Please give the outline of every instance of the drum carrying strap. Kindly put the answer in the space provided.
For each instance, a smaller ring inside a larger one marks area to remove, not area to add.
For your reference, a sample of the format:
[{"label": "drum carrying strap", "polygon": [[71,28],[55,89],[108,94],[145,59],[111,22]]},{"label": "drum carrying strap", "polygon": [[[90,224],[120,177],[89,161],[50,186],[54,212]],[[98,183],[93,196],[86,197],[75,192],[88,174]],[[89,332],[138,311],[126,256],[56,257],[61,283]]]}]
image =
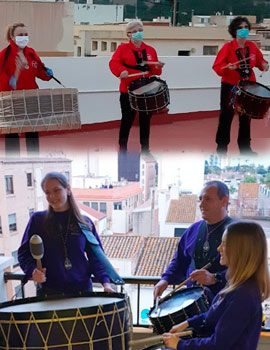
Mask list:
[{"label": "drum carrying strap", "polygon": [[120,277],[104,253],[98,241],[93,233],[90,229],[89,226],[79,223],[79,226],[91,247],[92,251],[94,254],[98,259],[103,266],[105,271],[106,271],[113,283],[119,285],[123,285],[124,283],[123,279]]},{"label": "drum carrying strap", "polygon": [[[249,52],[250,52],[248,46],[246,46],[245,57],[245,61],[239,63],[239,67],[237,70],[241,77],[242,78],[247,79],[251,74],[250,63]],[[235,50],[235,52],[239,61],[243,60],[244,58],[241,53],[240,48],[239,48]]]},{"label": "drum carrying strap", "polygon": [[196,240],[193,258],[191,264],[191,266],[195,269],[200,269],[209,262],[213,260],[217,255],[217,249],[220,244],[223,233],[226,227],[232,220],[232,218],[228,217],[227,217],[222,224],[218,228],[217,232],[215,232],[215,240],[211,242],[210,247],[210,248],[207,254],[206,255],[203,251],[203,247],[205,240],[204,240],[206,232],[206,221],[203,221],[199,229],[198,235]]},{"label": "drum carrying strap", "polygon": [[142,71],[143,72],[148,71],[150,69],[149,65],[148,65],[143,62],[147,62],[147,56],[146,49],[143,49],[142,52],[142,58],[140,58],[138,52],[134,50],[132,50],[133,54],[134,54],[136,59],[137,65],[135,66],[124,64],[125,67],[133,69]]}]

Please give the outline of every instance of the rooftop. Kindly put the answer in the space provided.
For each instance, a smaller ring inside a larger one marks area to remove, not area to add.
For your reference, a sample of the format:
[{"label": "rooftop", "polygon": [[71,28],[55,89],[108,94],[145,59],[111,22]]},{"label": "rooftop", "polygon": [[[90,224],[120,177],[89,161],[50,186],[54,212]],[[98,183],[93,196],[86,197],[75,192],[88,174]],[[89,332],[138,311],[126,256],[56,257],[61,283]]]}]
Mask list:
[{"label": "rooftop", "polygon": [[105,252],[108,258],[121,259],[131,259],[135,257],[143,249],[144,241],[142,236],[136,235],[99,235]]},{"label": "rooftop", "polygon": [[169,208],[167,217],[166,222],[177,223],[191,223],[195,222],[196,214],[197,195],[181,195],[179,199],[177,200],[171,200]]},{"label": "rooftop", "polygon": [[257,183],[240,183],[239,188],[239,197],[246,198],[258,198],[259,188],[259,184]]}]

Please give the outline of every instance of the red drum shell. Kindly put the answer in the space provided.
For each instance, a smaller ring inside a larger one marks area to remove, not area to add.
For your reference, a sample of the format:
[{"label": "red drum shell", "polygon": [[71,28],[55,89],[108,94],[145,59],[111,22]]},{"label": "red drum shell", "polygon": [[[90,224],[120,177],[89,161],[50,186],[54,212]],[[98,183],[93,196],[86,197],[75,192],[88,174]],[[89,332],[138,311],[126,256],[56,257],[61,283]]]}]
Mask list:
[{"label": "red drum shell", "polygon": [[246,81],[240,81],[237,86],[234,98],[234,107],[240,115],[244,114],[251,118],[256,119],[263,119],[266,115],[269,109],[270,105],[270,89],[262,84],[256,82]]}]

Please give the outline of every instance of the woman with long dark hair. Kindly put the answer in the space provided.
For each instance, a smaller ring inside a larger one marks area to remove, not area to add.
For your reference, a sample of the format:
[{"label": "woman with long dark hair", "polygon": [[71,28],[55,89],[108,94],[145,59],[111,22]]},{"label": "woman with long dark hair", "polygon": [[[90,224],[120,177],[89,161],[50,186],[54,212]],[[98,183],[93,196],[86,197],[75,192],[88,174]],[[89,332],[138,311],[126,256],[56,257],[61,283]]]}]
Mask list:
[{"label": "woman with long dark hair", "polygon": [[[227,280],[227,284],[223,290],[215,297],[208,312],[193,317],[172,328],[169,333],[164,334],[164,343],[170,348],[180,350],[256,350],[260,334],[262,322],[262,301],[270,296],[270,288],[267,255],[267,244],[264,232],[260,225],[256,223],[243,221],[230,224],[225,231],[223,235],[222,242],[218,249],[221,256],[220,263],[229,267],[226,274]],[[179,339],[174,333],[181,332],[188,327],[205,332],[205,336],[201,338],[195,338],[187,340]]]},{"label": "woman with long dark hair", "polygon": [[[92,289],[91,274],[95,275],[104,288],[104,291],[113,292],[110,283],[109,277],[100,261],[92,252],[91,247],[82,230],[82,227],[94,235],[100,246],[102,246],[94,225],[90,219],[81,214],[72,193],[71,188],[66,178],[63,174],[56,172],[51,172],[46,175],[41,182],[41,186],[46,196],[49,206],[48,210],[36,212],[32,215],[26,228],[18,253],[18,257],[20,265],[25,274],[39,284],[38,294],[50,294],[91,291]],[[31,254],[29,245],[30,239],[35,233],[42,238],[44,246],[44,255],[42,259],[42,271],[36,267],[36,262]]]}]

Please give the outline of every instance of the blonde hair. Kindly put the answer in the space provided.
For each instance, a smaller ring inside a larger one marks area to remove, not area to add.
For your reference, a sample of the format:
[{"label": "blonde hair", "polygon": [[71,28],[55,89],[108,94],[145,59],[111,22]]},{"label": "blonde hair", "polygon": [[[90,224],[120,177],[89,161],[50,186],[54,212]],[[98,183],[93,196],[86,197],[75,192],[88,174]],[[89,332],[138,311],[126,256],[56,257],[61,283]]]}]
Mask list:
[{"label": "blonde hair", "polygon": [[128,22],[126,26],[126,32],[127,32],[136,26],[141,26],[139,27],[143,28],[143,24],[142,21],[138,20],[133,20],[129,22]]},{"label": "blonde hair", "polygon": [[14,37],[14,32],[17,27],[25,27],[25,24],[23,23],[15,23],[13,24],[9,26],[8,26],[6,34],[6,38],[8,42]]},{"label": "blonde hair", "polygon": [[228,265],[227,278],[228,282],[226,287],[221,291],[221,295],[226,294],[236,289],[243,283],[249,279],[253,279],[258,285],[262,300],[264,300],[270,296],[270,285],[267,256],[267,243],[264,231],[260,225],[254,222],[240,221],[230,224],[227,228],[224,234],[226,238],[225,246],[226,250],[226,254],[228,261]]}]

